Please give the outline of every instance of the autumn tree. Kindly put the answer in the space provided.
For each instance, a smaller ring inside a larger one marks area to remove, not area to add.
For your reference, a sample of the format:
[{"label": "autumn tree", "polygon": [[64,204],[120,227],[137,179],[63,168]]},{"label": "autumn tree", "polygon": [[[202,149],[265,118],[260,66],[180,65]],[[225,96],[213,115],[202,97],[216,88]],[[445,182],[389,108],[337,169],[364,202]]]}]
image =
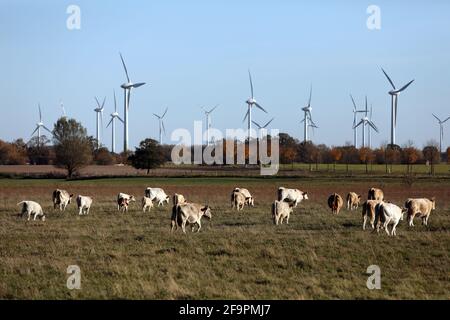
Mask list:
[{"label": "autumn tree", "polygon": [[433,175],[435,174],[435,164],[440,162],[440,153],[438,147],[435,145],[426,145],[422,151],[424,158],[430,166],[430,174]]},{"label": "autumn tree", "polygon": [[336,171],[336,163],[340,161],[342,157],[342,152],[340,148],[334,147],[333,147],[330,152],[330,154],[333,160],[334,166],[333,170]]},{"label": "autumn tree", "polygon": [[129,160],[133,167],[137,169],[143,169],[147,170],[147,174],[149,174],[151,169],[154,169],[159,167],[165,163],[163,148],[161,146],[156,140],[148,138],[140,142],[140,145],[136,149],[133,155],[129,156]]},{"label": "autumn tree", "polygon": [[402,152],[402,163],[406,164],[407,166],[407,174],[411,174],[413,170],[412,171],[412,166],[419,160],[420,156],[420,151],[414,147],[414,145],[411,140],[403,147]]}]

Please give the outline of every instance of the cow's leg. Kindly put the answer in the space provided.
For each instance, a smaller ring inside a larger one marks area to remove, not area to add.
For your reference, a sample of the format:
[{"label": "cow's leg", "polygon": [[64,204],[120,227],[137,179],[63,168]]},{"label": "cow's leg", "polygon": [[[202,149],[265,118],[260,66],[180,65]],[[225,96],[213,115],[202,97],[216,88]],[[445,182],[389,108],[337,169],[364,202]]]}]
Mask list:
[{"label": "cow's leg", "polygon": [[367,217],[365,214],[363,217],[363,230],[365,230],[366,220],[367,222]]},{"label": "cow's leg", "polygon": [[425,226],[428,226],[429,213],[425,218]]},{"label": "cow's leg", "polygon": [[83,213],[83,208],[81,205],[79,208],[79,215],[82,215]]},{"label": "cow's leg", "polygon": [[186,224],[186,222],[184,219],[182,222],[182,225],[181,225],[183,233],[187,234],[186,233],[186,229],[185,231]]},{"label": "cow's leg", "polygon": [[394,225],[391,231],[391,234],[392,236],[396,236],[396,227],[398,223],[398,220]]},{"label": "cow's leg", "polygon": [[201,227],[201,222],[199,219],[197,223],[198,226],[197,233],[200,231]]},{"label": "cow's leg", "polygon": [[409,217],[409,226],[412,227],[414,226],[414,223],[413,222],[415,214],[411,214]]},{"label": "cow's leg", "polygon": [[387,219],[385,223],[384,222],[384,227],[387,234],[390,235],[388,227],[389,225],[390,219]]},{"label": "cow's leg", "polygon": [[37,215],[38,217],[38,212],[35,212],[33,220],[36,221]]},{"label": "cow's leg", "polygon": [[289,213],[286,218],[286,223],[289,224],[289,220],[290,216]]}]

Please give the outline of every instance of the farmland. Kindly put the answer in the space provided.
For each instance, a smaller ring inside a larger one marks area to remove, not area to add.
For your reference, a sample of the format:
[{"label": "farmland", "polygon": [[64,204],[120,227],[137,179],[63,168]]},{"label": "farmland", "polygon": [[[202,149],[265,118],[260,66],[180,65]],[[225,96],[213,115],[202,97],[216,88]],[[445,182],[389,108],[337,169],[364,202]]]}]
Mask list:
[{"label": "farmland", "polygon": [[[209,177],[187,178],[158,178],[136,177],[66,181],[62,179],[0,179],[0,299],[97,299],[118,298],[157,299],[320,299],[450,299],[450,180],[446,178],[418,178],[412,183],[407,183],[400,177],[385,179],[363,175],[357,179],[332,177],[276,178],[221,178]],[[381,187],[390,201],[401,205],[407,197],[437,197],[437,209],[432,212],[428,227],[423,227],[417,220],[415,228],[408,228],[403,220],[397,229],[398,236],[394,240],[383,233],[377,235],[361,229],[361,211],[344,211],[333,217],[326,205],[327,196],[334,191],[344,196],[349,191],[356,191],[366,197],[367,189],[372,186]],[[139,203],[132,203],[129,213],[119,214],[115,207],[115,196],[120,190],[140,197],[147,186],[163,187],[169,194],[183,193],[189,201],[207,203],[212,207],[212,221],[204,220],[200,234],[169,233],[170,209],[167,205],[144,214],[139,209]],[[289,225],[273,226],[269,209],[279,186],[296,187],[308,192],[310,199],[301,203],[292,216]],[[63,188],[75,194],[92,195],[95,203],[89,216],[78,216],[73,202],[62,215],[52,209],[51,192],[55,187]],[[237,213],[230,209],[229,200],[230,190],[237,186],[247,187],[254,195],[256,206]],[[22,200],[35,200],[42,204],[48,221],[27,222],[16,216],[19,210],[16,203]],[[382,290],[368,290],[366,269],[370,264],[381,267]],[[80,290],[68,290],[66,269],[70,265],[79,265],[82,277]]]}]

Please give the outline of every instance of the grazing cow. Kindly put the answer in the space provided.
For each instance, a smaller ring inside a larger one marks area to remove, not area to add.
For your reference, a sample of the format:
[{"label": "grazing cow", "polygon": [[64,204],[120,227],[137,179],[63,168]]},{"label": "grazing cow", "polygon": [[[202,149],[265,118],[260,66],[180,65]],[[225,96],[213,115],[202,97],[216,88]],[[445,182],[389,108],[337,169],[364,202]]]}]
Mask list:
[{"label": "grazing cow", "polygon": [[351,211],[355,210],[359,207],[361,198],[361,195],[359,195],[353,192],[349,192],[347,196],[347,210],[351,210]]},{"label": "grazing cow", "polygon": [[247,200],[245,196],[242,192],[238,192],[234,191],[232,195],[233,204],[233,208],[236,208],[238,212],[239,211],[243,210],[245,205],[247,202]]},{"label": "grazing cow", "polygon": [[368,200],[374,200],[383,201],[384,199],[384,194],[382,190],[380,189],[374,188],[370,188],[368,192]]},{"label": "grazing cow", "polygon": [[28,222],[31,218],[31,215],[34,214],[34,219],[35,221],[38,216],[43,221],[45,221],[46,217],[46,216],[43,212],[42,207],[37,202],[31,201],[23,201],[16,204],[18,205],[22,205],[21,215],[23,218],[23,216],[26,212],[28,216]]},{"label": "grazing cow", "polygon": [[272,205],[272,215],[273,221],[275,225],[282,224],[283,224],[284,219],[286,219],[286,224],[289,224],[289,221],[290,215],[293,211],[294,202],[277,201],[277,199]]},{"label": "grazing cow", "polygon": [[[390,203],[381,202],[376,205],[375,211],[376,213],[376,222],[377,220],[376,227],[378,233],[381,226],[383,227],[388,235],[396,236],[396,227],[401,220],[403,220],[403,212],[401,208],[394,204]],[[390,224],[393,225],[390,234],[388,228],[388,227]]]},{"label": "grazing cow", "polygon": [[67,205],[71,203],[71,200],[73,196],[73,194],[69,194],[66,190],[57,189],[53,191],[52,198],[55,210],[58,206],[60,211],[65,211]]},{"label": "grazing cow", "polygon": [[150,213],[151,209],[152,207],[153,209],[153,203],[151,199],[147,197],[144,196],[142,199],[142,208],[143,212],[146,212],[147,208]]},{"label": "grazing cow", "polygon": [[363,203],[362,208],[363,230],[365,230],[365,226],[368,218],[370,218],[370,224],[373,230],[375,227],[375,208],[377,204],[381,202],[382,201],[372,200],[367,200],[367,201]]},{"label": "grazing cow", "polygon": [[340,211],[344,203],[343,199],[339,194],[335,193],[328,198],[328,205],[331,209],[333,214],[339,214]]},{"label": "grazing cow", "polygon": [[89,214],[90,208],[92,204],[93,200],[91,197],[79,195],[78,196],[76,200],[76,201],[79,211],[79,215],[81,215],[85,214],[85,215]]},{"label": "grazing cow", "polygon": [[210,219],[212,218],[210,206],[191,203],[186,203],[173,206],[172,212],[171,227],[171,231],[178,228],[176,227],[181,226],[183,233],[187,233],[186,232],[185,228],[187,223],[192,225],[192,233],[194,230],[194,225],[198,225],[197,232],[199,232],[201,228],[201,218],[204,216]]},{"label": "grazing cow", "polygon": [[248,206],[250,206],[254,207],[254,199],[250,192],[245,188],[236,188],[233,190],[233,194],[235,192],[239,192],[243,194],[245,198],[246,201],[245,201]]},{"label": "grazing cow", "polygon": [[164,204],[164,202],[168,202],[166,203],[169,204],[170,198],[164,191],[163,189],[159,188],[152,188],[148,187],[145,191],[145,196],[149,198],[153,201],[157,201],[158,202],[158,206],[160,206]]},{"label": "grazing cow", "polygon": [[414,226],[413,221],[416,215],[422,219],[422,225],[428,226],[428,220],[432,210],[435,210],[435,199],[434,197],[430,199],[425,198],[409,199],[405,202],[405,207],[407,210],[407,216],[408,222],[410,227]]},{"label": "grazing cow", "polygon": [[186,203],[187,202],[184,196],[180,194],[175,193],[173,197],[173,203],[174,205]]},{"label": "grazing cow", "polygon": [[278,201],[282,201],[291,202],[294,204],[294,207],[298,207],[296,206],[303,200],[308,200],[308,196],[307,192],[304,192],[297,189],[289,189],[282,187],[281,186],[278,190]]},{"label": "grazing cow", "polygon": [[136,200],[134,196],[123,193],[119,193],[117,199],[117,207],[119,212],[122,209],[123,212],[128,211],[128,207],[130,202],[135,202]]}]

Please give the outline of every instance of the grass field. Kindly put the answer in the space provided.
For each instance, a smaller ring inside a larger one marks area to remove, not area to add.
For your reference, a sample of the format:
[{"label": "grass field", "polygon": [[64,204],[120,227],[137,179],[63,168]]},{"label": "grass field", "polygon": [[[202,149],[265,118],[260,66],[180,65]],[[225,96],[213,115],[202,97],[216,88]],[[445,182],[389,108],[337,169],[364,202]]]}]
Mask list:
[{"label": "grass field", "polygon": [[[194,178],[131,178],[70,181],[60,180],[46,180],[0,179],[0,299],[95,299],[118,298],[157,299],[326,299],[450,299],[450,179],[420,179],[410,186],[401,179],[378,180],[369,178],[365,180],[320,179]],[[340,216],[332,216],[326,205],[327,196],[335,191],[344,196],[351,190],[367,196],[367,189],[372,186],[383,188],[388,199],[401,205],[407,197],[437,197],[437,208],[431,215],[428,227],[423,227],[417,220],[415,228],[407,228],[405,220],[397,228],[398,236],[393,239],[382,233],[377,235],[361,228],[361,211],[341,211]],[[166,206],[144,214],[139,209],[138,203],[132,205],[128,214],[118,214],[114,202],[117,192],[125,192],[141,196],[146,186],[161,186],[170,194],[183,193],[189,201],[207,203],[213,208],[211,221],[203,220],[203,228],[199,234],[170,233],[170,207]],[[276,196],[276,189],[281,185],[309,191],[310,200],[301,203],[292,216],[289,225],[273,226],[269,206]],[[51,192],[56,186],[74,193],[95,196],[90,216],[77,216],[73,202],[62,215],[51,208]],[[256,207],[237,214],[231,210],[229,204],[230,191],[236,186],[247,187],[254,194]],[[22,200],[34,200],[40,202],[47,213],[47,221],[28,222],[15,216],[19,210],[16,203]],[[366,268],[374,264],[381,268],[381,290],[368,290]],[[81,290],[67,290],[68,265],[78,265],[81,269]]]}]

